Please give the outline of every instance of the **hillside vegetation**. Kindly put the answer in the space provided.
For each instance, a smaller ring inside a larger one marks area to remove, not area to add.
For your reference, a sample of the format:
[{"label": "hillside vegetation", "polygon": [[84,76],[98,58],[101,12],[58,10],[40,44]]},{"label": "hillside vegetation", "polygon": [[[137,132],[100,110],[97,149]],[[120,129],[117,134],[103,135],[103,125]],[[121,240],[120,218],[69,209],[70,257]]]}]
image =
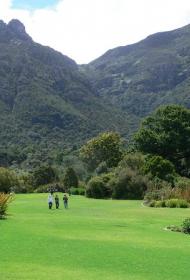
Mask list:
[{"label": "hillside vegetation", "polygon": [[79,145],[91,137],[104,130],[117,130],[125,134],[130,126],[128,118],[120,113],[121,112],[112,106],[105,105],[96,96],[88,80],[79,72],[77,64],[73,60],[50,48],[41,45],[34,42],[30,36],[25,32],[25,28],[22,23],[17,20],[13,20],[7,24],[0,22],[0,142],[1,148],[5,149],[20,150],[24,148],[25,153],[29,153],[40,148],[46,151],[58,148],[71,147],[75,145]]},{"label": "hillside vegetation", "polygon": [[154,110],[161,105],[175,103],[184,105],[190,108],[190,24],[184,27],[173,31],[159,33],[151,35],[145,39],[135,44],[119,47],[108,51],[102,56],[83,67],[83,71],[86,71],[93,85],[98,90],[98,94],[104,101],[111,100],[112,104],[119,106],[123,111],[134,115],[140,119]]}]

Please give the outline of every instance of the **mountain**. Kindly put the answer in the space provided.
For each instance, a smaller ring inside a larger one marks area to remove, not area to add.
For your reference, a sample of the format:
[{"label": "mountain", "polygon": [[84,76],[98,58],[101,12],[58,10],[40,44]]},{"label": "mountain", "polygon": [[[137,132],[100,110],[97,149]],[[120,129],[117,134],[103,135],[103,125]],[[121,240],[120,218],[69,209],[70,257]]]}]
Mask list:
[{"label": "mountain", "polygon": [[86,77],[79,70],[79,66],[71,59],[48,47],[35,43],[30,36],[26,33],[24,25],[19,20],[12,20],[7,24],[0,20],[0,148],[22,147],[35,146],[36,150],[45,149],[62,148],[75,145],[79,145],[99,132],[107,130],[117,130],[125,135],[130,125],[130,121],[127,114],[121,114],[120,110],[109,104],[104,104],[100,98],[96,96],[96,93]]},{"label": "mountain", "polygon": [[190,24],[185,27],[172,31],[154,34],[139,42],[131,45],[119,47],[108,51],[102,56],[87,65],[82,66],[83,72],[85,72],[93,87],[97,89],[97,94],[105,103],[108,99],[114,105],[120,107],[122,111],[136,116],[139,120],[150,113],[160,105],[173,103],[182,104],[190,108]]},{"label": "mountain", "polygon": [[24,25],[19,21],[14,19],[7,24],[0,20],[0,165],[5,162],[22,161],[26,158],[31,158],[36,154],[43,160],[43,154],[48,154],[52,151],[61,151],[78,147],[90,138],[105,130],[112,130],[120,132],[125,137],[129,137],[137,128],[142,118],[150,113],[160,105],[173,103],[182,104],[190,108],[190,25],[173,31],[157,33],[135,44],[116,48],[108,51],[102,56],[87,65],[77,65],[73,60],[49,47],[43,46],[33,41],[31,37],[27,34]]}]

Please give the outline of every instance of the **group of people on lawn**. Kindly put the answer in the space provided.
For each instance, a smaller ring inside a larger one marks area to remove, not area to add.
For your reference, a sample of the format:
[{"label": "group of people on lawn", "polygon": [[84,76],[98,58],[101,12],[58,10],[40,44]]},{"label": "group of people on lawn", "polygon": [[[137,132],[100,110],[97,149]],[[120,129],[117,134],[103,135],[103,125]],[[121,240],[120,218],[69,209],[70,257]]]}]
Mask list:
[{"label": "group of people on lawn", "polygon": [[[51,192],[48,197],[48,203],[49,209],[52,209],[52,207],[55,199],[55,203],[56,209],[59,209],[59,196],[56,194],[54,199],[53,192]],[[67,209],[68,209],[68,197],[65,193],[63,197],[64,208]]]}]

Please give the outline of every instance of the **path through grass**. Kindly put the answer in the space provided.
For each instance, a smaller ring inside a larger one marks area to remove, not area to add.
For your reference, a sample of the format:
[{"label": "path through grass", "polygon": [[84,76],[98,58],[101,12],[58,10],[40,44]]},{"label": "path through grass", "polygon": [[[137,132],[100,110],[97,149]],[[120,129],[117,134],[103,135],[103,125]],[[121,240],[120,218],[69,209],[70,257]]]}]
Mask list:
[{"label": "path through grass", "polygon": [[190,236],[183,234],[162,230],[165,226],[173,224],[179,225],[186,217],[190,217],[190,209],[163,209],[142,207],[141,202],[137,201],[128,201],[94,200],[81,197],[70,197],[70,210],[64,210],[62,204],[60,210],[47,210],[47,194],[32,194],[28,195],[17,195],[9,211],[10,217],[6,220],[0,221],[0,280],[7,280],[75,280],[163,280],[190,280]]}]

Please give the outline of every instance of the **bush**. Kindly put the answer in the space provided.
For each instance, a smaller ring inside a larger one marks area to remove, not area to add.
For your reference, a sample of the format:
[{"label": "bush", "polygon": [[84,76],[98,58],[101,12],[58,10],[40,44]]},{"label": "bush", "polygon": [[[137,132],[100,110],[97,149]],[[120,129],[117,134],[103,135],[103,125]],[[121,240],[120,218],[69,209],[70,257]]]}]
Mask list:
[{"label": "bush", "polygon": [[173,208],[177,208],[179,204],[178,201],[178,199],[170,199],[166,201],[166,207]]},{"label": "bush", "polygon": [[182,229],[184,233],[190,234],[190,218],[188,218],[184,220],[182,224]]},{"label": "bush", "polygon": [[14,172],[6,168],[0,167],[0,192],[4,192],[6,193],[10,192],[13,187],[18,186],[18,181],[16,176]]},{"label": "bush", "polygon": [[72,167],[68,167],[65,172],[63,180],[63,183],[66,189],[70,189],[69,188],[73,187],[77,188],[78,186],[78,178],[76,173]]},{"label": "bush", "polygon": [[33,187],[30,185],[20,185],[20,184],[16,186],[11,188],[11,191],[15,193],[33,193],[34,191]]},{"label": "bush", "polygon": [[166,207],[166,201],[162,200],[158,201],[155,201],[154,206],[155,207],[161,208]]},{"label": "bush", "polygon": [[85,188],[80,187],[76,188],[72,187],[70,189],[70,194],[75,195],[85,195],[86,190],[85,189]]},{"label": "bush", "polygon": [[142,199],[144,196],[146,190],[147,190],[149,183],[148,179],[144,176],[139,174],[133,170],[129,168],[125,168],[120,171],[119,174],[115,174],[115,179],[114,177],[111,181],[110,179],[109,185],[112,190],[112,197],[116,199]]},{"label": "bush", "polygon": [[178,208],[187,208],[189,207],[189,203],[185,200],[181,199],[170,199],[166,200],[157,200],[159,201],[153,200],[147,204],[151,207],[161,207]]},{"label": "bush", "polygon": [[151,207],[155,207],[156,201],[154,200],[150,202],[149,205]]},{"label": "bush", "polygon": [[4,218],[7,214],[7,209],[9,204],[13,199],[13,195],[9,194],[0,193],[0,219]]},{"label": "bush", "polygon": [[189,204],[186,200],[180,199],[178,201],[178,207],[181,208],[188,208],[189,206]]},{"label": "bush", "polygon": [[153,200],[164,200],[172,198],[175,198],[175,191],[168,182],[163,181],[159,179],[157,180],[153,179],[155,180],[151,181],[150,187],[147,191],[145,195],[144,200],[149,202]]},{"label": "bush", "polygon": [[96,198],[107,198],[111,196],[111,193],[108,184],[110,177],[109,179],[109,175],[105,176],[94,177],[88,182],[86,191],[86,195],[87,197]]},{"label": "bush", "polygon": [[42,165],[35,169],[32,175],[32,183],[34,187],[37,187],[41,185],[45,185],[49,183],[55,182],[57,178],[57,175],[54,168],[52,166],[46,165]]}]

